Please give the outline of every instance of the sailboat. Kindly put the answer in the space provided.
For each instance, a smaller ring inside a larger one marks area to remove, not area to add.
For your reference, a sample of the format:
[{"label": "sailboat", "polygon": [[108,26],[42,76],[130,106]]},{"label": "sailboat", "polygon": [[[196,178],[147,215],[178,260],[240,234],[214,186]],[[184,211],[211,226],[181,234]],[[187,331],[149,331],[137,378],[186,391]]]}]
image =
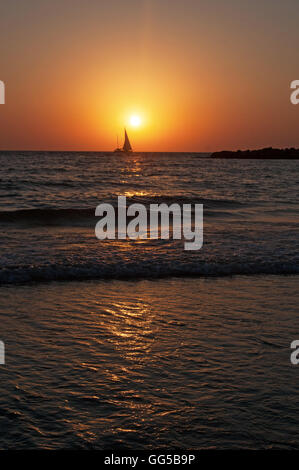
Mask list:
[{"label": "sailboat", "polygon": [[117,153],[128,154],[132,153],[132,149],[128,136],[126,129],[124,129],[125,136],[124,140],[124,144],[122,148],[119,148],[118,145],[118,138],[117,141],[117,147],[114,151],[114,153]]}]

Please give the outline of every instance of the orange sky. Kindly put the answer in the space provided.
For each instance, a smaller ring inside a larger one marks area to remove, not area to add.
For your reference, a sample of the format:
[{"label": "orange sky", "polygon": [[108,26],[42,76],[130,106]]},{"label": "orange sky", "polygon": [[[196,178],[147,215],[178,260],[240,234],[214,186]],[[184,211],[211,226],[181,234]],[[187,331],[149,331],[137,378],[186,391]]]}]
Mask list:
[{"label": "orange sky", "polygon": [[[294,0],[279,2],[275,0],[246,1],[192,0],[100,0],[55,0],[44,2],[36,0],[12,0],[1,7],[0,45],[0,79],[6,83],[6,104],[0,106],[0,149],[113,150],[116,145],[116,134],[122,135],[122,129],[126,124],[134,149],[142,151],[211,151],[224,148],[252,148],[264,146],[299,146],[299,107],[290,104],[290,81],[299,78],[296,49],[299,37],[297,22],[299,6]],[[137,130],[127,123],[131,114],[141,115],[142,125]]]}]

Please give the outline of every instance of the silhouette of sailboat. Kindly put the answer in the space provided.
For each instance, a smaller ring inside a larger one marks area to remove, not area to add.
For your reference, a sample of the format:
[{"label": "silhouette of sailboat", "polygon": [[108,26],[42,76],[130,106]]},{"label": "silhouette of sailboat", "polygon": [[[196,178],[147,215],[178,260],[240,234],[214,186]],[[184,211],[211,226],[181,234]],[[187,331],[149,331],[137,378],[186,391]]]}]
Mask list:
[{"label": "silhouette of sailboat", "polygon": [[[114,153],[123,153],[127,154],[132,153],[132,149],[128,135],[126,129],[124,129],[125,136],[124,140],[124,144],[122,148],[119,148],[118,145],[117,146],[117,147],[114,151]],[[117,138],[117,145],[118,144],[118,140]]]}]

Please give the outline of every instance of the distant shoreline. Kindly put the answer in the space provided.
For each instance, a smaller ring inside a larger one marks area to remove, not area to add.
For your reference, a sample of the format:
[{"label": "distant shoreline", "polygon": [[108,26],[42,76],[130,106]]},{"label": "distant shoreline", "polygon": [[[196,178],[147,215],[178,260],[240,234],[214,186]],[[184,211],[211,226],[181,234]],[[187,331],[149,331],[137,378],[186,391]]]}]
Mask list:
[{"label": "distant shoreline", "polygon": [[248,150],[226,151],[218,151],[211,154],[210,158],[235,159],[299,159],[299,149],[293,148],[288,148],[282,149],[269,147],[261,149],[253,150]]}]

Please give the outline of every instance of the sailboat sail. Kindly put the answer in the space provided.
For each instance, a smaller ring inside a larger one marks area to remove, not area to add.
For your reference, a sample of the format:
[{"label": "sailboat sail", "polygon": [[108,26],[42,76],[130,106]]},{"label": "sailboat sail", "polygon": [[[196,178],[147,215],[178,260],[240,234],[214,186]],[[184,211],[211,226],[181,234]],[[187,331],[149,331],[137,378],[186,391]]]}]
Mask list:
[{"label": "sailboat sail", "polygon": [[131,152],[132,150],[132,149],[127,133],[125,128],[125,139],[123,147],[123,151],[127,152]]}]

